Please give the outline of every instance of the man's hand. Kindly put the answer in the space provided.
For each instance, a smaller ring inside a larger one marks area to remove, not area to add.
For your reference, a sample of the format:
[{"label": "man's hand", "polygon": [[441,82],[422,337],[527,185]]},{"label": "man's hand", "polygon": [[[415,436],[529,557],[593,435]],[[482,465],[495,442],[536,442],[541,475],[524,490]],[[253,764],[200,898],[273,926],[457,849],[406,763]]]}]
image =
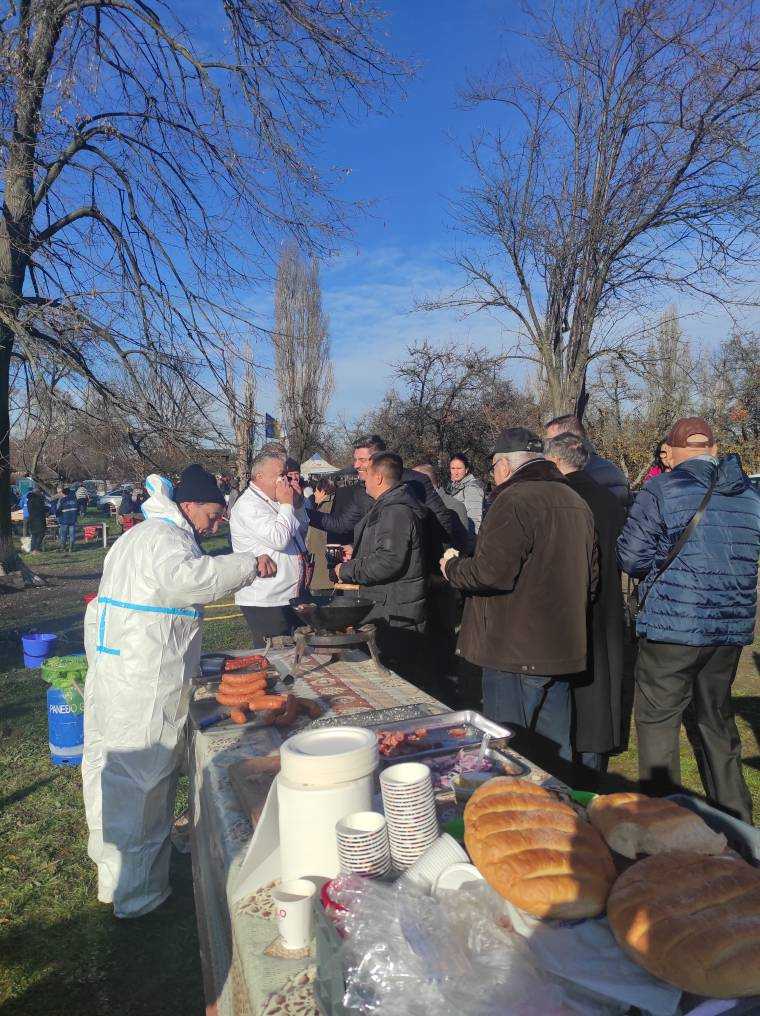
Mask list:
[{"label": "man's hand", "polygon": [[336,581],[340,581],[340,577],[341,563],[337,563],[334,570],[335,571]]},{"label": "man's hand", "polygon": [[294,504],[295,492],[289,479],[285,476],[277,477],[275,491],[275,500],[282,504],[287,504],[291,506]]},{"label": "man's hand", "polygon": [[459,552],[453,548],[449,548],[444,553],[439,562],[441,572],[444,578],[447,578],[446,571],[446,566],[451,559],[459,556]]},{"label": "man's hand", "polygon": [[314,501],[316,506],[320,506],[326,501],[330,498],[330,494],[326,491],[316,488],[314,492]]},{"label": "man's hand", "polygon": [[275,576],[277,572],[277,567],[274,561],[266,554],[258,557],[257,560],[257,570],[259,578],[266,578]]}]

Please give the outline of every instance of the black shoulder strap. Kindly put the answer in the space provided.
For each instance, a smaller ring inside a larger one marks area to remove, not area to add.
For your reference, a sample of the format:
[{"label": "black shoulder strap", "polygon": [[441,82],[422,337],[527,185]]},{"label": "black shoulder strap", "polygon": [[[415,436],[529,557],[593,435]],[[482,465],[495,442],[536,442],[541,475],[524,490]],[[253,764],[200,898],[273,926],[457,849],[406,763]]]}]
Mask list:
[{"label": "black shoulder strap", "polygon": [[702,499],[695,513],[680,535],[664,561],[659,567],[652,581],[649,585],[639,603],[639,612],[643,607],[644,603],[652,587],[661,576],[670,566],[679,554],[694,532],[703,517],[717,481],[717,470],[708,489]]}]

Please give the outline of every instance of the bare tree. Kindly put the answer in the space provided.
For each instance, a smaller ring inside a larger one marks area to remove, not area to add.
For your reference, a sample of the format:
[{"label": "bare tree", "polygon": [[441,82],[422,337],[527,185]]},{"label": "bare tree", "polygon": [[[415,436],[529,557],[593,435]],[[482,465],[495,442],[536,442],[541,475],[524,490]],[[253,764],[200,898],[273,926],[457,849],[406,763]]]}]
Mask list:
[{"label": "bare tree", "polygon": [[278,266],[275,291],[275,322],[273,336],[275,359],[275,374],[279,391],[281,420],[285,426],[290,453],[300,462],[321,446],[325,426],[327,409],[334,386],[326,315],[323,311],[317,259],[305,260],[294,246],[283,248]]},{"label": "bare tree", "polygon": [[[9,383],[12,356],[32,361],[49,350],[110,401],[131,412],[113,378],[126,372],[139,387],[139,365],[185,365],[182,380],[190,402],[198,385],[210,389],[222,375],[221,340],[247,317],[241,304],[261,275],[263,261],[284,233],[318,249],[345,226],[345,209],[334,199],[330,179],[315,166],[315,146],[323,126],[336,114],[366,112],[405,71],[376,39],[378,13],[367,0],[230,0],[206,3],[196,22],[180,20],[181,4],[87,0],[6,0],[0,13],[0,129],[4,214],[0,222],[0,542],[9,539]],[[143,408],[153,399],[149,390],[142,393]]]},{"label": "bare tree", "polygon": [[408,346],[407,357],[394,367],[394,387],[387,393],[381,407],[363,420],[363,431],[377,431],[406,461],[426,459],[445,466],[450,455],[458,451],[468,453],[479,471],[485,473],[496,434],[505,427],[513,425],[534,426],[538,423],[538,407],[530,397],[520,392],[504,374],[505,357],[480,348],[457,345],[454,341],[439,347],[424,340]]},{"label": "bare tree", "polygon": [[508,117],[504,130],[481,133],[466,153],[477,183],[462,197],[460,219],[478,244],[456,255],[468,282],[458,294],[432,304],[508,313],[518,335],[516,353],[535,363],[545,378],[553,413],[583,412],[587,399],[585,383],[589,362],[612,353],[629,359],[635,351],[620,329],[665,289],[728,303],[737,295],[758,260],[760,121],[760,45],[758,22],[751,0],[600,0],[576,5],[558,5],[535,15],[528,73],[500,64],[489,79],[471,84],[465,97],[471,107],[494,106]]},{"label": "bare tree", "polygon": [[[241,356],[236,349],[230,348],[223,353],[225,376],[222,390],[235,447],[236,471],[242,488],[248,482],[253,454],[256,420],[256,378],[250,345],[247,345]],[[241,373],[239,368],[241,363],[243,368]]]}]

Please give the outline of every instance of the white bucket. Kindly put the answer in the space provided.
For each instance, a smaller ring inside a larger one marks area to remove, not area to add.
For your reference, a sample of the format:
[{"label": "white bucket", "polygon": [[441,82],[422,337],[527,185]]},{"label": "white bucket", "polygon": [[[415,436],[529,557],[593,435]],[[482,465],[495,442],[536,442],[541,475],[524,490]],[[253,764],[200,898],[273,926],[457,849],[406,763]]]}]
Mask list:
[{"label": "white bucket", "polygon": [[281,772],[277,778],[281,872],[283,881],[305,877],[317,877],[333,878],[341,872],[335,825],[344,817],[352,813],[372,810],[373,788],[373,773],[330,787],[309,787],[289,781]]}]

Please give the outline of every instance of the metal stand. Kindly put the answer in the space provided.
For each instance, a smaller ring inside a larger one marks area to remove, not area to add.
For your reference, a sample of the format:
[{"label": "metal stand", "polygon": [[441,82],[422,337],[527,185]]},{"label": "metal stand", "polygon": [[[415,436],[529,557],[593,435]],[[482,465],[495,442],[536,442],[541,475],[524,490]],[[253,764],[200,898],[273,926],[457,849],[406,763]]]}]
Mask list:
[{"label": "metal stand", "polygon": [[369,623],[351,632],[344,633],[338,632],[318,632],[309,627],[301,627],[295,630],[294,635],[296,649],[293,665],[294,672],[296,672],[304,656],[308,650],[330,649],[336,651],[332,654],[342,659],[344,650],[361,646],[365,646],[376,667],[378,674],[382,675],[386,672],[380,660],[376,639],[377,631],[376,625]]}]

